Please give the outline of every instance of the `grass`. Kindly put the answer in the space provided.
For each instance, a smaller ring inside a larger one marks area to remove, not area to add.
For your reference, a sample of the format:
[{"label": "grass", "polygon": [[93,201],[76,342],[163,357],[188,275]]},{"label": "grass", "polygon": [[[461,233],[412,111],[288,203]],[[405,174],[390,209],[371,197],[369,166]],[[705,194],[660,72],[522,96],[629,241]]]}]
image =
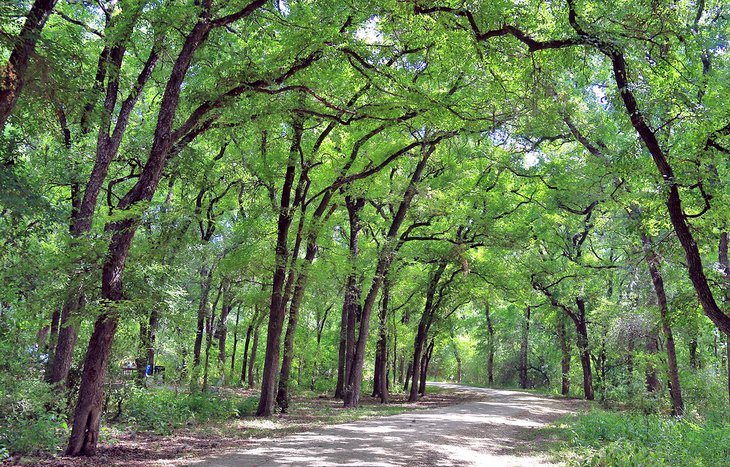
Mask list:
[{"label": "grass", "polygon": [[553,453],[555,460],[565,462],[569,465],[604,466],[614,465],[631,466],[666,465],[707,466],[730,465],[730,409],[713,410],[704,415],[694,413],[679,419],[659,414],[649,414],[627,411],[623,412],[595,409],[587,413],[577,414],[562,418],[543,431],[547,438],[563,440],[553,444]]}]

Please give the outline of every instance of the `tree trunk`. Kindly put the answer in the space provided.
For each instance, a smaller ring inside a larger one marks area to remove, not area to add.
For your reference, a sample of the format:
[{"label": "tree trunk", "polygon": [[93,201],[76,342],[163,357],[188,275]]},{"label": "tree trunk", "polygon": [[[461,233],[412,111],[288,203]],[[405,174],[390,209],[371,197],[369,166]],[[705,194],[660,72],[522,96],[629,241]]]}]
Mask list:
[{"label": "tree trunk", "polygon": [[193,352],[193,365],[191,373],[191,390],[194,391],[197,389],[199,383],[201,356],[202,347],[205,331],[206,319],[208,315],[208,302],[209,294],[212,282],[213,270],[204,263],[199,272],[201,291],[197,316],[197,326]]},{"label": "tree trunk", "polygon": [[646,345],[645,349],[648,356],[647,365],[645,371],[645,384],[647,392],[652,393],[657,393],[660,389],[660,382],[656,371],[656,367],[652,360],[655,359],[659,349],[659,338],[655,329],[652,329],[650,333],[647,337]]},{"label": "tree trunk", "polygon": [[412,362],[409,362],[408,365],[405,375],[403,389],[404,392],[408,392],[409,388],[409,381],[412,375],[413,371],[413,366]]},{"label": "tree trunk", "polygon": [[583,380],[584,396],[586,400],[594,400],[594,393],[593,389],[591,365],[587,327],[585,312],[585,301],[581,298],[576,298],[576,302],[578,309],[578,320],[575,324],[578,337],[578,346],[580,353],[581,364],[583,372]]},{"label": "tree trunk", "polygon": [[410,364],[412,381],[408,401],[411,402],[416,402],[419,398],[418,393],[420,378],[422,367],[422,358],[423,348],[427,338],[425,321],[421,320],[418,327],[414,343],[414,349],[412,362]]},{"label": "tree trunk", "polygon": [[416,402],[419,396],[418,392],[422,366],[421,361],[424,345],[427,344],[428,330],[431,324],[435,310],[434,298],[441,278],[446,267],[446,261],[441,261],[432,272],[427,288],[424,309],[418,327],[414,342],[414,350],[412,364],[412,382],[408,402]]},{"label": "tree trunk", "polygon": [[56,3],[56,0],[36,0],[33,4],[14,46],[7,63],[0,68],[0,134],[2,134],[6,122],[16,104],[25,82],[29,59],[34,49],[42,30]]},{"label": "tree trunk", "polygon": [[398,209],[391,223],[384,246],[379,254],[374,277],[364,303],[360,319],[360,326],[353,359],[352,370],[346,386],[345,407],[358,407],[362,381],[362,374],[367,340],[369,332],[369,320],[383,279],[387,274],[392,261],[399,230],[404,220],[412,200],[416,193],[416,188],[429,159],[435,148],[435,142],[423,147],[420,159],[413,173]]},{"label": "tree trunk", "polygon": [[227,281],[226,282],[223,289],[223,300],[220,318],[218,324],[218,365],[219,377],[221,378],[223,385],[228,385],[228,377],[225,370],[227,331],[227,320],[231,310],[231,302],[232,298],[231,293],[231,283]]},{"label": "tree trunk", "polygon": [[56,384],[66,381],[72,363],[74,350],[77,337],[77,328],[78,324],[72,322],[72,318],[77,315],[79,310],[82,309],[85,303],[85,297],[79,288],[72,292],[73,296],[67,299],[64,303],[61,314],[57,341],[50,374],[48,380],[49,383]]},{"label": "tree trunk", "polygon": [[246,378],[248,366],[248,356],[250,339],[252,334],[256,317],[253,317],[247,329],[247,331],[244,346],[244,351],[242,364],[241,377],[241,386],[243,387],[246,383]]},{"label": "tree trunk", "polygon": [[301,279],[306,272],[302,271],[298,277],[293,299],[290,306],[286,334],[285,332],[284,348],[276,398],[276,402],[282,413],[286,413],[289,405],[289,383],[294,353],[294,342],[300,307],[304,292],[304,288]]},{"label": "tree trunk", "polygon": [[519,378],[520,388],[525,389],[529,388],[528,373],[528,349],[529,331],[531,310],[531,306],[527,306],[522,327],[521,342],[519,358]]},{"label": "tree trunk", "polygon": [[681,417],[684,413],[684,405],[681,390],[674,338],[668,316],[668,305],[663,280],[659,266],[660,266],[659,259],[652,246],[651,241],[646,235],[642,235],[642,241],[646,255],[647,262],[659,308],[662,327],[666,340],[666,346],[668,361],[668,366],[670,381],[670,393],[672,401],[673,415]]},{"label": "tree trunk", "polygon": [[426,392],[426,386],[428,370],[433,350],[434,349],[435,339],[432,339],[425,352],[423,358],[422,366],[420,374],[419,387],[418,393],[419,391],[420,396],[424,396]]},{"label": "tree trunk", "polygon": [[494,331],[489,304],[486,302],[485,310],[487,325],[487,383],[490,387],[494,382],[494,358],[495,352]]},{"label": "tree trunk", "polygon": [[388,399],[387,376],[388,359],[387,358],[387,320],[390,295],[390,282],[386,276],[383,282],[383,287],[381,307],[379,318],[379,337],[376,350],[376,366],[375,370],[376,376],[374,383],[374,396],[379,396],[381,403],[387,403]]},{"label": "tree trunk", "polygon": [[[82,197],[78,184],[72,185],[72,208],[70,228],[72,248],[79,238],[90,231],[98,197],[112,161],[117,154],[131,115],[144,87],[156,66],[159,56],[157,44],[153,45],[147,60],[137,78],[135,86],[120,106],[113,127],[111,123],[119,95],[119,77],[129,35],[118,34],[126,39],[120,40],[111,48],[106,47],[101,51],[94,87],[97,97],[103,90],[104,82],[107,78],[107,88],[104,102],[102,124],[99,129],[97,139],[94,164]],[[80,285],[70,292],[64,305],[66,312],[66,318],[62,317],[54,361],[58,361],[58,368],[52,369],[51,376],[55,383],[67,379],[69,367],[66,362],[71,361],[76,339],[76,325],[69,325],[69,320],[84,307],[84,292]],[[80,123],[82,136],[90,133],[89,118],[95,107],[96,98],[85,103]],[[131,10],[127,23],[121,25],[117,33],[132,29],[141,11],[141,4]],[[65,147],[71,148],[70,134],[65,121],[65,115],[61,109],[59,115],[64,132]]]},{"label": "tree trunk", "polygon": [[338,376],[335,394],[336,399],[345,399],[345,388],[349,380],[355,349],[355,331],[357,319],[360,313],[360,306],[361,290],[359,276],[356,266],[359,255],[359,237],[362,227],[359,214],[365,203],[363,198],[353,198],[347,195],[345,199],[349,223],[349,263],[350,271],[347,278],[342,312],[340,338],[340,344],[338,364]]},{"label": "tree trunk", "polygon": [[297,161],[301,151],[301,141],[303,130],[303,120],[297,116],[294,121],[292,127],[293,132],[287,167],[282,187],[277,227],[277,239],[275,249],[275,269],[273,275],[265,358],[261,387],[261,393],[256,416],[271,416],[274,407],[276,387],[276,379],[279,367],[281,336],[285,315],[284,287],[286,278],[288,251],[288,234],[292,222],[291,199]]},{"label": "tree trunk", "polygon": [[[723,232],[720,234],[719,245],[719,262],[726,279],[730,282],[730,262],[728,253],[729,245],[729,236],[728,232]],[[727,375],[728,377],[728,400],[730,403],[730,332],[726,332]],[[725,285],[724,302],[726,306],[730,304],[730,285]]]},{"label": "tree trunk", "polygon": [[[71,456],[82,455],[92,456],[96,453],[103,397],[103,384],[113,339],[118,323],[118,316],[112,307],[100,315],[96,320],[85,358],[78,398],[73,420],[72,431],[66,453]],[[123,299],[122,273],[134,232],[129,221],[120,221],[127,227],[115,231],[108,249],[108,255],[103,267],[102,276],[101,298],[108,303],[115,304]]]},{"label": "tree trunk", "polygon": [[236,319],[234,327],[233,344],[232,348],[230,369],[231,379],[233,379],[234,372],[235,368],[235,360],[237,351],[238,339],[238,331],[240,319],[240,313],[241,307],[239,303],[236,310]]},{"label": "tree trunk", "polygon": [[571,362],[570,343],[567,337],[566,318],[564,314],[559,315],[558,334],[560,345],[562,358],[561,359],[561,395],[568,396],[570,392],[570,366]]},{"label": "tree trunk", "polygon": [[334,395],[335,399],[343,399],[344,395],[344,386],[346,379],[346,365],[349,360],[346,356],[347,338],[347,334],[348,328],[347,324],[349,315],[348,296],[350,277],[348,277],[345,295],[342,308],[340,326],[339,350],[338,355],[338,369],[336,386]]},{"label": "tree trunk", "polygon": [[210,349],[211,349],[214,336],[214,331],[216,327],[216,310],[224,285],[222,283],[218,288],[215,300],[212,304],[209,316],[206,323],[206,342],[205,353],[204,370],[202,390],[207,390],[209,382]]},{"label": "tree trunk", "polygon": [[615,83],[623,101],[625,109],[633,126],[649,152],[658,170],[662,177],[668,194],[666,204],[670,219],[677,237],[685,252],[686,262],[689,276],[699,301],[707,317],[724,333],[730,334],[730,315],[725,314],[718,305],[710,288],[704,269],[700,252],[683,209],[677,179],[664,151],[661,146],[654,131],[650,127],[641,111],[634,95],[634,86],[629,81],[625,58],[622,53],[615,47],[599,47],[602,52],[611,59]]},{"label": "tree trunk", "polygon": [[253,336],[253,341],[250,353],[250,358],[248,364],[248,385],[249,389],[253,389],[256,384],[256,377],[254,374],[254,368],[256,360],[256,356],[258,345],[261,322],[263,315],[261,316],[255,324]]},{"label": "tree trunk", "polygon": [[46,381],[50,383],[50,376],[53,363],[53,355],[57,342],[61,311],[58,307],[55,307],[52,312],[48,338],[46,342],[46,348],[47,360],[45,365],[44,376]]},{"label": "tree trunk", "polygon": [[[117,208],[123,212],[140,202],[151,200],[161,179],[169,151],[173,144],[171,136],[173,122],[179,101],[182,84],[195,51],[206,38],[212,27],[204,12],[188,36],[173,67],[162,98],[150,154],[137,182],[118,203]],[[102,387],[112,342],[118,323],[118,317],[113,307],[111,311],[103,312],[96,321],[85,360],[71,435],[66,455],[91,455],[95,453],[98,439],[101,403],[103,399]],[[108,249],[102,272],[101,298],[112,305],[123,300],[123,274],[125,262],[140,219],[138,214],[107,224],[105,229],[113,234]]]}]

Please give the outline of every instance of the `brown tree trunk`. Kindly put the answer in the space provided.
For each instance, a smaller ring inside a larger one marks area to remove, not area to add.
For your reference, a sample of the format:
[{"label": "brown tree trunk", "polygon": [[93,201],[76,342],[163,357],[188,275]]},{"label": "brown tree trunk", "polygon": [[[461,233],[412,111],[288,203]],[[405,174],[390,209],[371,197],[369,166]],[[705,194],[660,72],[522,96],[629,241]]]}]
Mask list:
[{"label": "brown tree trunk", "polygon": [[47,360],[45,366],[44,377],[47,382],[50,382],[50,376],[53,363],[53,356],[58,336],[58,330],[60,321],[61,311],[58,307],[54,307],[51,316],[51,322],[49,328],[49,334],[46,343],[46,348]]},{"label": "brown tree trunk", "polygon": [[578,337],[578,345],[580,353],[581,364],[583,372],[583,379],[584,397],[588,400],[594,400],[594,393],[593,389],[591,365],[585,310],[585,301],[581,298],[576,298],[576,302],[578,310],[576,326],[576,330]]},{"label": "brown tree trunk", "polygon": [[404,392],[408,392],[409,388],[409,382],[413,372],[413,366],[412,361],[407,364],[409,365],[408,366],[405,375],[403,389]]},{"label": "brown tree trunk", "polygon": [[227,320],[231,310],[231,303],[232,299],[231,292],[231,283],[227,281],[224,286],[223,291],[223,300],[220,318],[218,324],[218,366],[219,376],[222,380],[224,386],[228,384],[228,377],[225,370],[227,331]]},{"label": "brown tree trunk", "polygon": [[[161,100],[149,156],[135,184],[118,202],[117,209],[123,212],[142,202],[149,202],[153,197],[174,144],[189,131],[187,125],[197,123],[192,114],[178,130],[173,133],[173,124],[177,112],[182,86],[196,50],[206,41],[211,30],[250,15],[264,4],[265,0],[255,0],[236,13],[211,21],[211,1],[204,2],[200,10],[196,23],[186,37],[178,55],[172,66]],[[103,398],[102,386],[113,338],[116,330],[118,317],[112,306],[112,311],[106,311],[97,319],[85,360],[71,435],[66,453],[70,455],[94,455],[98,437],[101,402]],[[141,216],[137,213],[109,223],[104,228],[112,234],[103,268],[101,293],[102,299],[113,305],[123,299],[123,275],[125,262]],[[120,123],[125,126],[142,86],[151,73],[150,66],[154,67],[156,53],[154,48],[137,83],[134,91],[122,105],[110,142],[117,145],[121,142]],[[115,101],[105,102],[105,108],[113,110]],[[105,162],[97,156],[97,164]]]},{"label": "brown tree trunk", "polygon": [[488,302],[485,306],[485,310],[487,325],[487,384],[491,386],[494,382],[494,357],[495,353],[494,330],[489,305]]},{"label": "brown tree trunk", "polygon": [[684,413],[684,405],[681,390],[674,338],[668,316],[668,305],[663,280],[659,266],[660,266],[659,259],[654,250],[650,240],[647,236],[642,234],[642,240],[649,270],[658,304],[663,331],[666,339],[666,344],[670,382],[670,393],[672,401],[673,415],[681,417]]},{"label": "brown tree trunk", "polygon": [[249,389],[253,389],[256,384],[256,376],[253,372],[256,361],[256,356],[258,347],[259,335],[261,324],[263,318],[263,314],[256,322],[254,328],[253,336],[253,340],[250,352],[250,356],[248,364],[248,385]]},{"label": "brown tree trunk", "polygon": [[423,355],[424,345],[427,345],[428,331],[430,327],[435,309],[435,305],[434,300],[438,286],[440,280],[446,267],[446,261],[441,261],[436,267],[431,274],[427,288],[424,309],[417,330],[414,342],[414,348],[412,364],[412,382],[408,402],[416,402],[419,397],[419,386],[422,367],[421,359]]},{"label": "brown tree trunk", "polygon": [[73,297],[68,298],[64,303],[60,319],[60,324],[56,346],[48,382],[52,384],[57,384],[66,381],[73,359],[73,352],[77,338],[77,323],[72,322],[72,318],[77,315],[78,310],[83,309],[85,302],[85,297],[79,288],[72,293]]},{"label": "brown tree trunk", "polygon": [[193,364],[191,374],[191,390],[195,391],[198,386],[199,382],[202,346],[205,332],[206,319],[208,315],[208,305],[209,294],[212,282],[213,274],[213,270],[204,263],[199,272],[201,291],[197,315],[197,320],[196,335],[194,343],[193,356]]},{"label": "brown tree trunk", "polygon": [[380,397],[381,403],[387,403],[388,399],[387,376],[388,359],[387,358],[387,320],[390,295],[390,283],[386,276],[383,282],[383,289],[381,306],[379,318],[379,337],[376,350],[376,361],[374,386],[373,393],[374,397]]},{"label": "brown tree trunk", "polygon": [[[111,48],[104,48],[100,55],[94,88],[100,94],[107,79],[107,88],[103,108],[103,119],[98,132],[94,165],[82,196],[78,185],[72,185],[72,209],[70,229],[72,247],[82,236],[90,231],[99,194],[111,163],[117,153],[133,110],[158,61],[159,52],[155,43],[137,79],[135,85],[120,106],[112,128],[113,115],[119,95],[119,76],[126,49],[126,40],[120,40]],[[76,327],[70,324],[70,319],[78,315],[84,304],[84,291],[79,285],[69,293],[64,304],[66,316],[62,316],[54,360],[59,362],[57,367],[52,369],[51,374],[52,383],[66,380],[70,366],[65,363],[71,361],[76,339]],[[122,23],[115,31],[121,37],[130,37],[123,30],[129,31],[136,23],[142,8],[138,6],[131,9],[131,13],[118,21]],[[80,123],[82,136],[88,134],[91,130],[89,123],[90,114],[95,110],[95,99],[85,104]],[[59,111],[66,147],[71,149],[70,132],[67,127],[63,111]]]},{"label": "brown tree trunk", "polygon": [[256,412],[256,416],[271,416],[274,406],[276,389],[276,379],[279,367],[281,336],[285,315],[284,287],[287,276],[288,242],[288,235],[292,220],[292,193],[297,163],[301,150],[301,142],[303,130],[303,120],[297,116],[294,121],[292,127],[293,135],[284,181],[282,186],[277,227],[277,239],[275,249],[276,260],[272,283],[272,289],[264,366],[262,377],[260,401]]},{"label": "brown tree trunk", "polygon": [[[720,235],[718,252],[719,263],[725,276],[726,280],[730,281],[730,262],[728,253],[729,245],[729,236],[728,232],[722,232]],[[728,388],[728,400],[730,403],[730,332],[726,332],[726,342],[727,364]],[[726,305],[730,305],[730,284],[725,286],[724,301]]]},{"label": "brown tree trunk", "polygon": [[[424,396],[426,393],[426,385],[429,365],[431,360],[432,355],[435,343],[435,339],[432,339],[430,343],[427,347],[423,357],[419,383],[419,389],[418,391],[420,396]],[[459,374],[461,371],[459,369]]]},{"label": "brown tree trunk", "polygon": [[[103,384],[113,339],[118,323],[118,316],[113,309],[101,314],[96,320],[85,359],[77,404],[75,409],[71,435],[66,452],[67,455],[95,455],[98,438],[103,396]],[[130,227],[117,230],[113,236],[108,249],[109,253],[103,267],[101,295],[102,300],[113,304],[123,299],[122,273],[134,232]]]},{"label": "brown tree trunk", "polygon": [[413,173],[398,209],[391,223],[383,249],[379,253],[377,265],[371,286],[365,300],[361,314],[359,330],[353,358],[352,370],[346,386],[346,391],[344,405],[348,407],[358,407],[362,381],[362,374],[371,313],[381,286],[382,282],[390,267],[395,249],[395,245],[399,230],[404,220],[412,200],[416,193],[416,188],[431,155],[435,149],[435,143],[422,147],[421,156]]},{"label": "brown tree trunk", "polygon": [[660,383],[653,360],[658,352],[659,348],[658,337],[656,330],[652,329],[650,333],[647,337],[646,345],[645,349],[648,356],[648,360],[645,372],[645,383],[647,392],[652,393],[657,393],[660,389]]},{"label": "brown tree trunk", "polygon": [[699,301],[706,315],[718,328],[726,334],[730,334],[730,316],[722,311],[715,300],[704,271],[702,260],[697,243],[692,233],[683,209],[679,190],[679,186],[667,157],[659,142],[655,133],[649,126],[637,103],[633,90],[635,87],[629,81],[625,59],[622,53],[615,47],[609,46],[599,40],[600,50],[612,60],[614,79],[632,125],[648,150],[666,186],[668,194],[666,204],[670,219],[677,237],[685,252],[687,266],[689,277],[695,289]]},{"label": "brown tree trunk", "polygon": [[238,331],[240,319],[240,313],[241,307],[239,303],[236,312],[236,319],[234,327],[233,343],[231,355],[231,360],[230,369],[231,379],[233,379],[236,357],[238,341]]},{"label": "brown tree trunk", "polygon": [[244,351],[242,364],[241,377],[241,385],[242,387],[247,383],[246,378],[248,366],[248,356],[250,339],[252,335],[253,330],[256,317],[253,317],[247,329],[247,331],[244,346]]},{"label": "brown tree trunk", "polygon": [[207,390],[209,383],[210,350],[212,346],[212,342],[214,337],[214,331],[216,327],[216,311],[219,300],[221,296],[224,284],[221,284],[218,288],[215,300],[212,304],[210,314],[207,318],[206,323],[206,342],[202,391]]},{"label": "brown tree trunk", "polygon": [[285,332],[284,348],[276,398],[276,402],[282,413],[286,413],[289,405],[289,383],[294,355],[294,342],[299,312],[304,293],[304,287],[302,283],[302,278],[306,272],[302,271],[298,277],[292,301],[290,306],[286,334]]},{"label": "brown tree trunk", "polygon": [[562,359],[561,360],[561,395],[568,396],[570,392],[570,366],[571,362],[570,343],[567,337],[567,331],[565,322],[566,318],[564,314],[559,315],[558,331],[558,335],[560,343]]},{"label": "brown tree trunk", "polygon": [[56,3],[56,0],[36,0],[33,4],[19,35],[16,40],[7,63],[0,68],[0,134],[2,134],[5,124],[16,104],[25,82],[29,59],[34,49],[42,30]]},{"label": "brown tree trunk", "polygon": [[361,198],[355,199],[347,195],[345,199],[349,223],[349,253],[350,271],[348,275],[343,303],[340,336],[340,344],[338,364],[338,376],[335,394],[335,398],[344,400],[346,384],[349,380],[355,349],[355,340],[356,322],[360,312],[360,306],[361,290],[359,276],[356,265],[359,254],[359,236],[362,228],[359,213],[364,206],[365,201]]},{"label": "brown tree trunk", "polygon": [[519,378],[520,388],[525,389],[529,388],[528,373],[528,349],[529,331],[531,310],[531,306],[527,306],[522,326],[521,343],[519,357]]}]

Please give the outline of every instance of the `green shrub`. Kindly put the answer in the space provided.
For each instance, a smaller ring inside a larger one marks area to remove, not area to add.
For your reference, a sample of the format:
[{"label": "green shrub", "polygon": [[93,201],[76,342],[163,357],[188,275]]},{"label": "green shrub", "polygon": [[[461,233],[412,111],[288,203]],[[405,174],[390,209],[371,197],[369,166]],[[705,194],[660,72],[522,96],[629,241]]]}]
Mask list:
[{"label": "green shrub", "polygon": [[250,416],[254,415],[257,409],[259,398],[256,396],[250,396],[245,398],[237,400],[236,409],[240,417],[241,416]]},{"label": "green shrub", "polygon": [[569,417],[559,422],[559,430],[566,440],[567,449],[578,456],[577,465],[605,466],[610,465],[675,465],[698,466],[730,465],[730,410],[712,411],[705,417],[695,415],[680,419],[653,414],[611,412],[602,410],[595,410],[589,413]]},{"label": "green shrub", "polygon": [[61,412],[61,408],[57,406],[60,398],[55,397],[49,385],[43,382],[35,380],[19,380],[11,378],[3,378],[0,382],[0,393],[5,394],[0,401],[0,459],[14,453],[26,454],[38,450],[54,453],[59,450],[67,435],[68,429],[66,418]]},{"label": "green shrub", "polygon": [[175,429],[194,422],[231,419],[237,417],[241,414],[247,414],[252,412],[252,398],[242,398],[205,392],[189,394],[183,394],[167,389],[151,389],[135,388],[125,404],[123,412],[125,420],[136,429],[148,430],[161,434],[169,434]]}]

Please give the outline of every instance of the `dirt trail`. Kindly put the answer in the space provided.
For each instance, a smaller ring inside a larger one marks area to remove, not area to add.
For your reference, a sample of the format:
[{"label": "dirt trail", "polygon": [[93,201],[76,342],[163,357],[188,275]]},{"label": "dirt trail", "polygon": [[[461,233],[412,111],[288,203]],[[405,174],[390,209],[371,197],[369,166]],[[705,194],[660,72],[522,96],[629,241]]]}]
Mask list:
[{"label": "dirt trail", "polygon": [[161,465],[212,466],[271,466],[276,465],[349,466],[454,465],[522,466],[550,465],[540,450],[542,443],[535,439],[535,429],[544,426],[562,415],[580,410],[581,401],[551,398],[522,392],[468,387],[444,383],[432,383],[438,386],[483,394],[484,400],[447,407],[376,418],[323,428],[275,439],[271,438],[245,442],[237,449],[202,459],[191,459],[171,461]]}]

